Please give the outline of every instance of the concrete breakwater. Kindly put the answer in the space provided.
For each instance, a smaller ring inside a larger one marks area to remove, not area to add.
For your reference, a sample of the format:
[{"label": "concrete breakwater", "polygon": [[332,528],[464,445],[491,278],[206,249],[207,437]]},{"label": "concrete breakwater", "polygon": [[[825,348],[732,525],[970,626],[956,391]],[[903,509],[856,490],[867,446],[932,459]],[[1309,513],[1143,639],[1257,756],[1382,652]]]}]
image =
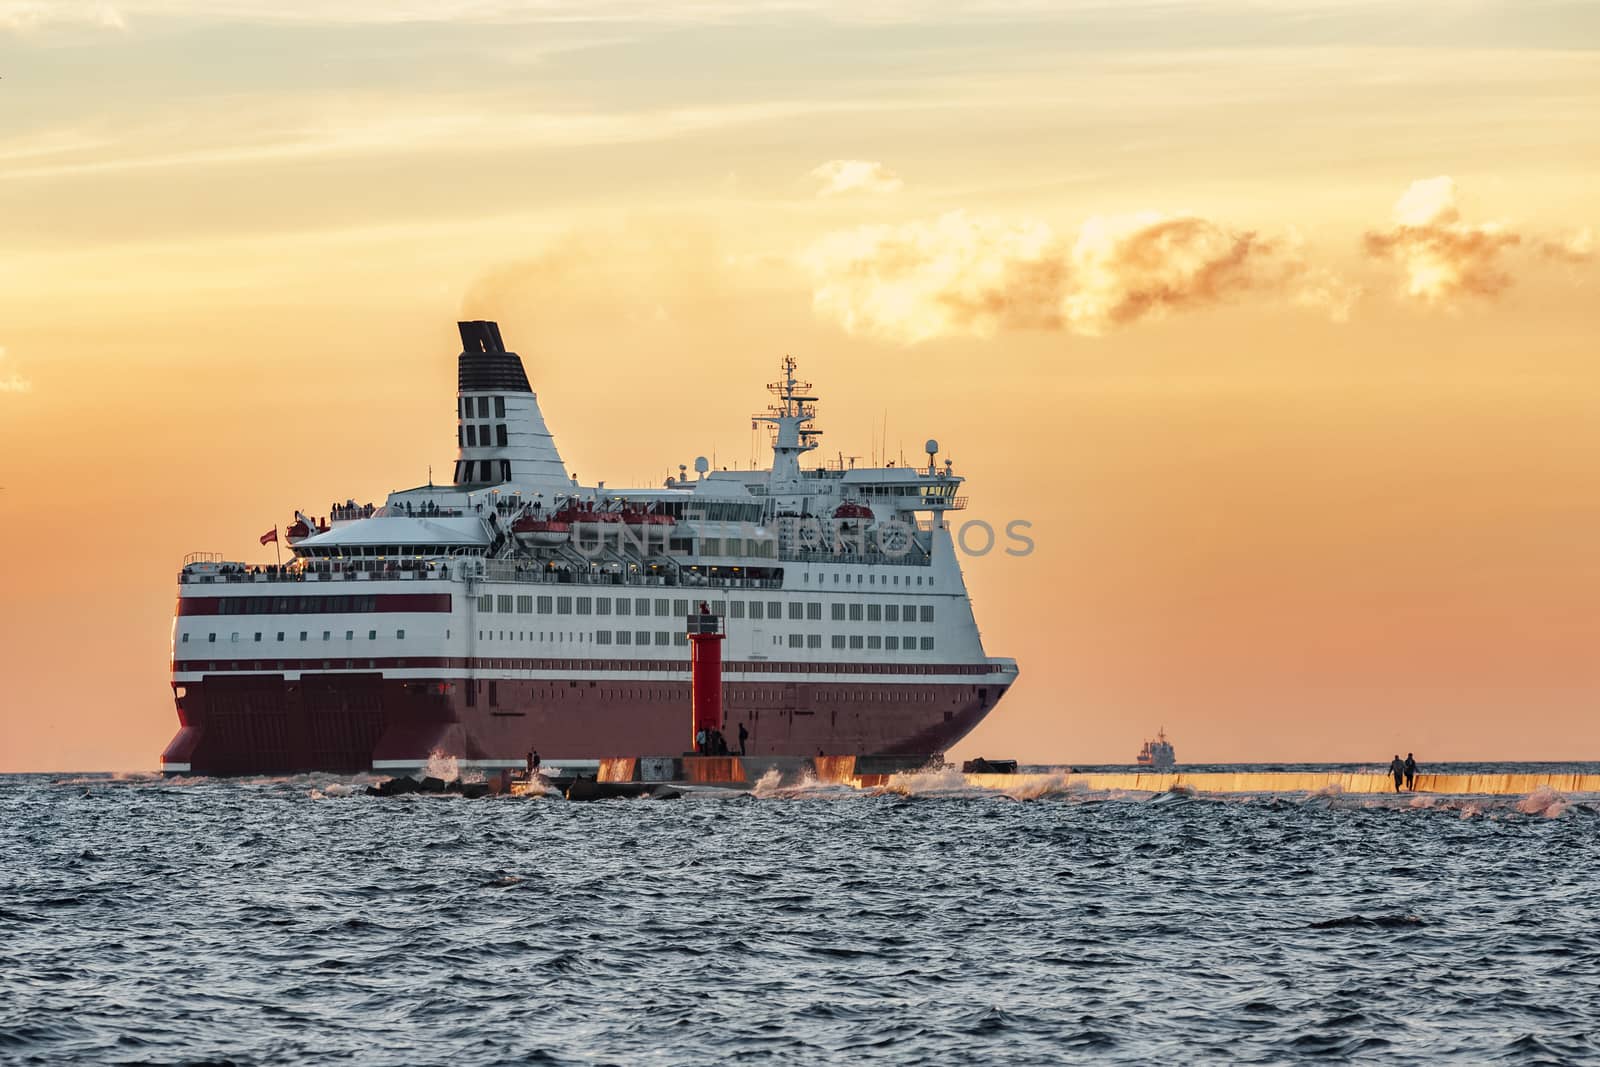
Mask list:
[{"label": "concrete breakwater", "polygon": [[[1076,774],[1068,772],[1057,775],[964,775],[970,785],[1008,792],[1047,781],[1059,788],[1096,792],[1109,791],[1167,792],[1177,787],[1212,793],[1339,792],[1353,794],[1393,794],[1393,780],[1388,774],[1311,772],[1096,773]],[[1524,795],[1544,787],[1563,793],[1600,793],[1600,774],[1558,773],[1494,773],[1486,774],[1418,774],[1415,793],[1475,795]]]},{"label": "concrete breakwater", "polygon": [[[1149,773],[1145,772],[1078,773],[960,774],[952,768],[921,769],[915,758],[850,756],[792,757],[683,757],[601,759],[596,776],[599,782],[672,782],[684,784],[748,787],[774,771],[785,785],[805,780],[864,788],[914,786],[921,782],[940,789],[960,786],[1034,795],[1061,791],[1159,793],[1183,788],[1206,793],[1300,793],[1393,794],[1393,780],[1385,773],[1263,771]],[[1600,774],[1566,773],[1486,773],[1478,774],[1419,774],[1414,792],[1421,794],[1470,795],[1525,795],[1545,787],[1561,793],[1600,793]]]}]

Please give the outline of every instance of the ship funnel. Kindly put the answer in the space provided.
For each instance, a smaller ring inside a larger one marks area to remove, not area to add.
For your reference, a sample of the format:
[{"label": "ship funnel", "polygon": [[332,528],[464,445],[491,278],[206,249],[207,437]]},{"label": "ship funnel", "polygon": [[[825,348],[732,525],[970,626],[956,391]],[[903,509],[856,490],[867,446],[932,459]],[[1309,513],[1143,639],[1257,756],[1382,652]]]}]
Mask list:
[{"label": "ship funnel", "polygon": [[509,491],[553,492],[569,488],[569,478],[518,354],[507,350],[496,322],[483,320],[457,322],[463,348],[458,358],[458,453],[453,482],[464,489],[503,486]]},{"label": "ship funnel", "polygon": [[506,350],[497,323],[490,321],[467,321],[457,323],[463,346],[458,363],[459,392],[519,392],[528,393],[532,391],[519,356]]},{"label": "ship funnel", "polygon": [[457,322],[465,353],[483,352],[490,353],[502,353],[506,351],[496,322],[483,320]]}]

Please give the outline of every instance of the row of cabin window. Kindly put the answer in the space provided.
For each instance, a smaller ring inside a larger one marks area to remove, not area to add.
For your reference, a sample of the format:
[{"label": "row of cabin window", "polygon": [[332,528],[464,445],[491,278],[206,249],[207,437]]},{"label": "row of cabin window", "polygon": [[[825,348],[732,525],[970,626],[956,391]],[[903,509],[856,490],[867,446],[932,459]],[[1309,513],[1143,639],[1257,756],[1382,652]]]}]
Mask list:
[{"label": "row of cabin window", "polygon": [[596,631],[591,634],[566,632],[478,630],[479,640],[504,641],[572,642],[583,643],[587,637],[590,643],[603,645],[674,646],[686,646],[688,642],[687,635],[680,631],[617,631],[614,640],[612,631]]},{"label": "row of cabin window", "polygon": [[[871,650],[883,649],[888,651],[905,650],[934,651],[935,641],[934,637],[911,635],[901,637],[872,635],[865,635],[865,648]],[[839,635],[835,634],[831,639],[831,647],[835,649],[848,648],[852,650],[860,650],[863,646],[863,635]]]},{"label": "row of cabin window", "polygon": [[[597,686],[596,681],[589,681],[587,687],[580,687],[576,680],[564,685],[529,684],[528,699],[567,700],[569,692],[578,700],[589,690],[597,690],[603,700],[681,700],[680,692],[669,686]],[[935,703],[934,693],[888,689],[867,693],[851,689],[825,690],[815,695],[815,700],[856,703]],[[730,684],[727,695],[730,701],[749,703],[774,703],[790,699],[781,689],[760,686]],[[468,707],[476,707],[480,694],[486,693],[489,707],[497,707],[501,705],[500,679],[475,679],[464,683],[465,702]],[[508,698],[513,705],[516,698],[514,683],[507,680]]]},{"label": "row of cabin window", "polygon": [[510,460],[457,460],[454,481],[456,485],[473,484],[496,484],[510,480],[512,476]]},{"label": "row of cabin window", "polygon": [[[830,645],[832,649],[904,651],[932,651],[935,646],[933,637],[913,635],[853,635],[833,634],[830,638]],[[787,647],[793,649],[804,647],[814,649],[821,648],[821,634],[787,634]]]},{"label": "row of cabin window", "polygon": [[300,597],[221,597],[215,615],[281,614],[368,613],[377,611],[377,595],[331,595]]},{"label": "row of cabin window", "polygon": [[[569,596],[498,595],[485,594],[478,597],[477,608],[480,613],[519,614],[635,615],[664,617],[688,615],[694,602],[688,599]],[[821,620],[823,604],[819,602],[788,601],[786,613],[784,601],[738,600],[727,601],[709,601],[712,612],[734,618],[764,619]],[[835,621],[902,622],[934,622],[934,605],[833,602],[830,606],[830,618]]]},{"label": "row of cabin window", "polygon": [[669,542],[669,549],[686,553],[696,553],[701,556],[722,556],[742,558],[776,558],[778,545],[775,538],[753,539],[731,538],[700,538],[698,546],[692,538],[674,537]]},{"label": "row of cabin window", "polygon": [[[841,577],[844,584],[897,585],[901,584],[901,575],[897,574],[889,575],[865,574],[849,572],[834,572],[832,576],[833,584],[841,584]],[[907,587],[913,584],[913,575],[904,575],[904,583]],[[918,574],[915,578],[915,584],[919,586],[924,585],[924,577]],[[926,585],[931,588],[935,585],[933,576],[927,576]],[[809,582],[811,576],[809,572],[803,572],[803,580]],[[818,574],[818,585],[823,584],[824,575]]]},{"label": "row of cabin window", "polygon": [[[830,647],[834,649],[912,650],[933,651],[935,638],[915,635],[894,635],[831,635]],[[599,645],[640,646],[685,646],[688,638],[682,631],[596,631],[592,636],[592,643]],[[787,634],[787,647],[794,649],[821,649],[821,634]],[[510,640],[533,640],[535,631],[510,631]],[[487,640],[507,640],[507,631],[487,631]],[[572,640],[575,635],[552,632],[548,638],[553,641]],[[396,640],[404,640],[407,632],[399,628],[395,633]],[[355,639],[355,630],[346,630],[344,636],[347,641]],[[378,630],[368,630],[368,640],[377,640]],[[321,640],[331,640],[332,631],[323,630]],[[308,641],[308,631],[299,631],[299,641]],[[187,631],[181,635],[181,643],[188,643],[191,635]],[[278,631],[276,641],[285,642],[286,632]],[[208,634],[208,643],[216,643],[217,634],[212,632]],[[254,642],[263,641],[263,632],[254,632]],[[546,632],[537,632],[537,641],[546,641]],[[233,632],[230,641],[238,642],[241,634]],[[479,640],[485,639],[486,631],[479,630]],[[774,635],[774,644],[784,639]],[[582,633],[575,636],[581,643]]]},{"label": "row of cabin window", "polygon": [[[331,641],[333,631],[325,630],[321,632],[321,641]],[[354,640],[356,631],[347,629],[344,633],[344,640]],[[309,638],[309,631],[299,631],[298,640],[305,643]],[[395,633],[396,640],[404,640],[407,632],[403,629],[397,629]],[[207,643],[217,643],[217,632],[210,632],[207,636]],[[276,635],[276,642],[285,642],[287,633],[280,630]],[[238,632],[233,632],[229,637],[229,642],[238,642],[242,635]],[[379,632],[373,628],[367,634],[368,640],[376,640]],[[263,641],[263,632],[254,632],[253,640],[258,643]],[[189,643],[191,634],[186,632],[181,635],[180,643]]]},{"label": "row of cabin window", "polygon": [[505,397],[481,397],[459,397],[458,402],[458,417],[463,420],[475,417],[485,419],[490,417],[491,401],[493,409],[493,417],[502,419],[506,417]]},{"label": "row of cabin window", "polygon": [[474,424],[458,424],[458,447],[487,447],[496,446],[504,448],[508,446],[508,433],[506,424],[494,425],[493,441],[491,443],[491,428],[489,424],[478,425]]},{"label": "row of cabin window", "polygon": [[[932,651],[935,647],[934,638],[915,635],[835,635],[830,637],[830,647],[837,650],[849,650]],[[589,643],[597,645],[638,646],[686,646],[687,635],[680,631],[612,631],[600,630],[588,635]],[[586,634],[580,633],[478,630],[479,639],[493,641],[573,641],[583,644]],[[822,649],[822,634],[773,635],[772,642],[775,646],[797,649]]]}]

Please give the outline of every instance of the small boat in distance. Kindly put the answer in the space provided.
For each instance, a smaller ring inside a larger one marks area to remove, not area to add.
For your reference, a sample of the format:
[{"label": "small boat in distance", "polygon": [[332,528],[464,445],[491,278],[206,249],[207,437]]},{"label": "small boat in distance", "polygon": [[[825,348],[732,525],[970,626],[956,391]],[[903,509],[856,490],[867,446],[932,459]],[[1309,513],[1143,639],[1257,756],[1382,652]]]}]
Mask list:
[{"label": "small boat in distance", "polygon": [[1148,768],[1157,772],[1169,772],[1175,769],[1176,764],[1174,747],[1166,738],[1163,725],[1154,741],[1146,740],[1138,756],[1136,761],[1141,768]]}]

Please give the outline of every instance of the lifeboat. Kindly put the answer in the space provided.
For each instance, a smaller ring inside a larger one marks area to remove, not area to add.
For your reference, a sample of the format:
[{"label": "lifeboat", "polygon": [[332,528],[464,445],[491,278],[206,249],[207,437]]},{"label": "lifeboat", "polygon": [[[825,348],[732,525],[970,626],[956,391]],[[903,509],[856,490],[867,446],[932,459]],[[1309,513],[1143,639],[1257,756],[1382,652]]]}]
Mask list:
[{"label": "lifeboat", "polygon": [[571,524],[556,517],[525,517],[515,521],[512,525],[512,534],[519,543],[525,545],[552,545],[564,543],[571,538]]},{"label": "lifeboat", "polygon": [[626,520],[623,512],[597,509],[593,503],[573,500],[564,504],[553,512],[533,512],[512,523],[512,533],[522,545],[553,545],[565,543],[571,539],[575,527],[605,524],[621,524]]},{"label": "lifeboat", "polygon": [[597,509],[592,503],[575,501],[565,505],[554,514],[554,520],[573,524],[621,523],[623,519],[621,512]]},{"label": "lifeboat", "polygon": [[321,534],[329,532],[329,524],[325,518],[320,520],[314,519],[297,510],[294,513],[294,522],[285,529],[285,539],[291,546],[315,534]]},{"label": "lifeboat", "polygon": [[833,511],[833,517],[838,520],[861,521],[872,521],[875,517],[871,509],[864,504],[854,501],[844,501]]},{"label": "lifeboat", "polygon": [[667,526],[674,525],[676,521],[671,515],[660,513],[638,508],[626,508],[621,512],[622,520],[628,526]]}]

